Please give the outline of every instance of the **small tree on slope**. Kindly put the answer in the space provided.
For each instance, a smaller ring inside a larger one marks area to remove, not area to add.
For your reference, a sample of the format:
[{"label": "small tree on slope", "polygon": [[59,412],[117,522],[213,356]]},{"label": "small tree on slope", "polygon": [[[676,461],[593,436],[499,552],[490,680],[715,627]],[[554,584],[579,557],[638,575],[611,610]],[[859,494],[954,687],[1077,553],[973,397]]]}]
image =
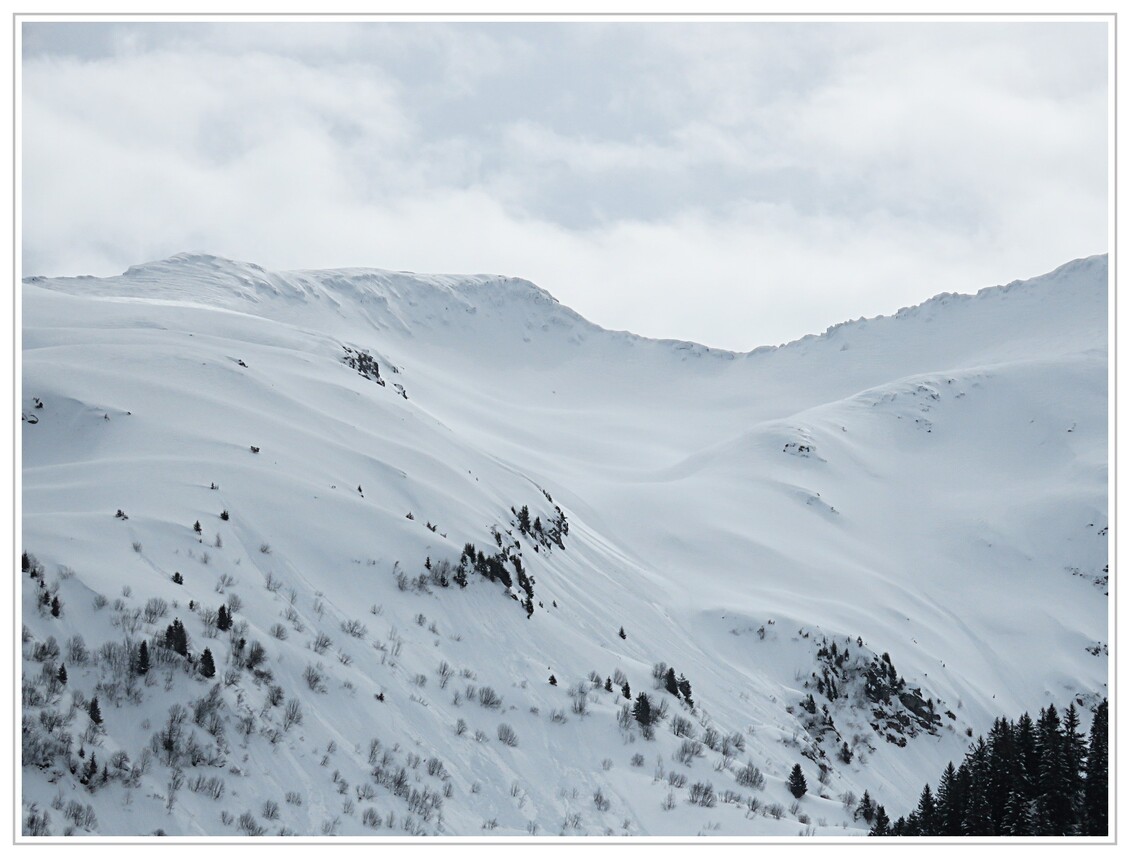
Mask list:
[{"label": "small tree on slope", "polygon": [[807,791],[807,784],[799,763],[794,766],[787,781],[787,786],[789,790],[795,798],[800,799]]}]

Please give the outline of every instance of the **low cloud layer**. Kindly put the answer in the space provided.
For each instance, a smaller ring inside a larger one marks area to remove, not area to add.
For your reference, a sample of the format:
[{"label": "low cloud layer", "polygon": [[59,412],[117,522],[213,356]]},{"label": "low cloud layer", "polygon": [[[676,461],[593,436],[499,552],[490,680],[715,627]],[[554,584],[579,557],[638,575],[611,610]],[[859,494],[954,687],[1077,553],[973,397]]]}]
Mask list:
[{"label": "low cloud layer", "polygon": [[354,266],[523,276],[602,326],[742,350],[795,338],[849,318],[891,312],[942,291],[965,291],[1043,272],[1075,257],[1107,251],[1107,33],[1104,24],[919,23],[909,24],[61,24],[24,24],[22,65],[23,261],[25,274],[112,274],[143,261],[195,249],[282,269]]}]

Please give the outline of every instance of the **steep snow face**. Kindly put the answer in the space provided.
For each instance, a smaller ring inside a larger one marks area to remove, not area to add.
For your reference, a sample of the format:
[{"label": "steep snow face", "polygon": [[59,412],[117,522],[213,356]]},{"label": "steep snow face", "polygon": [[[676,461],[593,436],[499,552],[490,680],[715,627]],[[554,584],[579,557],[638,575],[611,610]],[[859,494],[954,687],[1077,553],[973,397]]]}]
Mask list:
[{"label": "steep snow face", "polygon": [[[672,834],[771,835],[863,833],[842,796],[867,790],[895,816],[995,718],[1107,694],[1107,258],[1077,260],[1043,277],[965,296],[944,295],[890,317],[850,322],[793,343],[743,354],[599,329],[524,280],[359,270],[280,272],[209,256],[181,255],[109,278],[27,279],[23,285],[23,545],[35,558],[23,575],[24,717],[36,726],[23,782],[24,807],[52,808],[52,833],[167,834]],[[669,711],[650,731],[624,711],[623,681]],[[652,670],[663,661],[692,683],[692,702],[667,692]],[[165,629],[177,617],[189,635],[189,659],[163,648]],[[91,754],[110,767],[69,808]],[[810,789],[795,809],[784,782],[799,761]],[[465,588],[454,578],[467,542],[475,544]],[[104,725],[92,729],[83,705],[97,694]],[[135,662],[144,639],[155,664],[142,675]],[[216,628],[219,606],[234,611],[233,630]],[[218,671],[204,678],[199,658],[207,646]],[[170,706],[188,712],[170,739]],[[49,679],[65,663],[66,685]]]}]

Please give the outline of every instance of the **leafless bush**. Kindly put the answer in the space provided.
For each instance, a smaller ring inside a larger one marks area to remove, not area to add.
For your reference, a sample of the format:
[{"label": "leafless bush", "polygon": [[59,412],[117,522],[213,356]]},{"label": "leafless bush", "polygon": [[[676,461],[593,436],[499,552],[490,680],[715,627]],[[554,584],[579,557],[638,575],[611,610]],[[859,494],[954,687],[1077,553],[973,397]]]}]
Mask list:
[{"label": "leafless bush", "polygon": [[681,744],[679,748],[673,756],[675,760],[687,766],[691,766],[695,758],[703,756],[703,747],[702,743],[692,740],[686,738]]},{"label": "leafless bush", "polygon": [[687,781],[686,775],[674,771],[670,771],[667,776],[667,780],[669,785],[674,788],[682,788],[686,785]]},{"label": "leafless bush", "polygon": [[287,732],[291,726],[300,725],[303,721],[303,715],[300,702],[296,699],[291,699],[287,703],[284,709],[283,718],[283,727]]},{"label": "leafless bush", "polygon": [[736,772],[736,779],[739,785],[751,788],[764,789],[765,785],[765,777],[758,768],[751,760],[747,764]]},{"label": "leafless bush", "polygon": [[155,623],[168,613],[168,602],[155,596],[146,601],[145,608],[145,622],[150,623]]},{"label": "leafless bush", "polygon": [[509,747],[515,747],[518,743],[518,739],[514,729],[509,725],[504,722],[499,724],[497,731],[498,739]]},{"label": "leafless bush", "polygon": [[695,732],[693,724],[689,719],[679,716],[674,716],[671,723],[671,731],[677,737],[682,737],[693,740],[695,739]]},{"label": "leafless bush", "polygon": [[237,825],[238,829],[249,836],[262,836],[265,830],[255,819],[251,812],[245,811],[239,818]]},{"label": "leafless bush", "polygon": [[367,627],[358,620],[349,620],[341,622],[341,629],[349,635],[355,638],[362,639],[367,635]]},{"label": "leafless bush", "polygon": [[699,805],[703,807],[714,807],[716,803],[716,798],[711,783],[697,782],[691,785],[689,796],[691,803]]},{"label": "leafless bush", "polygon": [[321,669],[312,665],[307,665],[303,673],[303,677],[311,690],[320,693],[325,693],[326,689],[325,686],[324,675]]}]

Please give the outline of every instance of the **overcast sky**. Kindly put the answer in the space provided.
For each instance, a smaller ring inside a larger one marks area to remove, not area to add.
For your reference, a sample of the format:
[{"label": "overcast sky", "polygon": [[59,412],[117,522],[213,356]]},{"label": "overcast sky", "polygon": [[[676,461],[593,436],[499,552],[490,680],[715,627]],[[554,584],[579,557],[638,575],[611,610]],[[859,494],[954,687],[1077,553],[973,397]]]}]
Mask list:
[{"label": "overcast sky", "polygon": [[1070,259],[1108,251],[1108,31],[1105,23],[759,23],[222,23],[208,24],[24,23],[22,69],[23,273],[115,275],[134,263],[200,250],[280,269],[359,266],[432,272],[496,273],[526,277],[601,326],[739,350],[783,342],[851,318],[890,313],[943,291],[966,291],[1043,273]]}]

